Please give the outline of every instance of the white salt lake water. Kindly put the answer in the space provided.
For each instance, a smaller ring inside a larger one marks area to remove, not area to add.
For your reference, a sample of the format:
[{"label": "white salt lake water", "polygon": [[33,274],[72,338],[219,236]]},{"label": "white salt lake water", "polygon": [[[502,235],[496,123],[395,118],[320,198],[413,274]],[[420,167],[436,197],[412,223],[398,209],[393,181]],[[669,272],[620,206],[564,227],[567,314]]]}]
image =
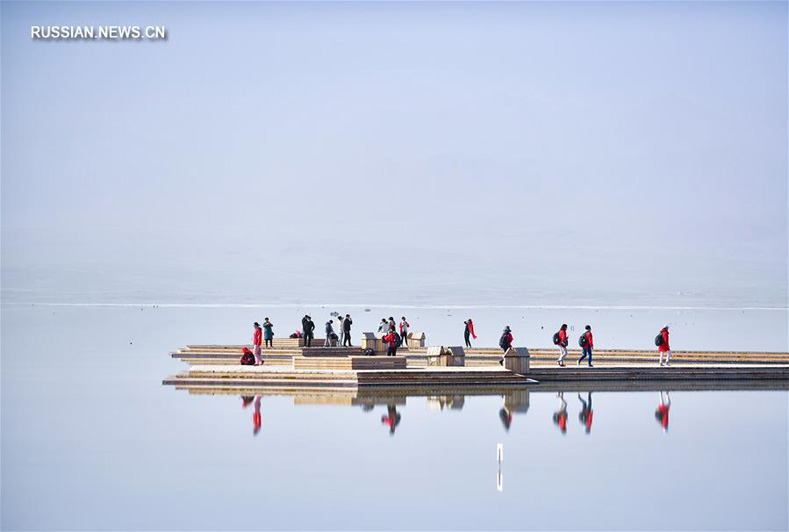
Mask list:
[{"label": "white salt lake water", "polygon": [[[241,396],[199,396],[161,385],[161,380],[186,368],[167,353],[188,343],[244,343],[251,335],[251,322],[269,315],[278,334],[288,334],[306,311],[319,323],[332,311],[352,313],[355,331],[370,330],[381,317],[407,315],[413,327],[427,331],[430,343],[461,343],[463,318],[474,317],[482,345],[494,345],[502,324],[512,325],[518,345],[547,346],[558,322],[593,325],[599,347],[647,348],[659,327],[670,322],[674,349],[786,350],[786,311],[764,310],[459,309],[400,308],[312,307],[70,306],[4,305],[2,348],[2,529],[491,529],[786,529],[787,521],[787,391],[670,391],[670,421],[665,432],[654,414],[661,399],[658,389],[641,392],[592,392],[593,418],[589,433],[579,416],[588,391],[573,385],[563,391],[568,417],[564,435],[553,417],[562,404],[555,389],[530,388],[506,429],[500,412],[510,391],[462,397],[403,397],[393,404],[399,418],[393,433],[381,419],[391,413],[382,397],[374,407],[325,405],[313,397],[261,396],[261,429],[254,435],[254,401],[244,409]],[[504,445],[504,461],[496,462],[497,444]]]}]

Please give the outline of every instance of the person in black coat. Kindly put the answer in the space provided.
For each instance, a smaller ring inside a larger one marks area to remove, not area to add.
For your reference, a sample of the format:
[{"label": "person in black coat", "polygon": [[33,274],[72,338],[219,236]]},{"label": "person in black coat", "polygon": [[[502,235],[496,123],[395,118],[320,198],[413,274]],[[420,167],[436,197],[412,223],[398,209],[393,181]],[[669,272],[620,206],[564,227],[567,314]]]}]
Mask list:
[{"label": "person in black coat", "polygon": [[352,347],[351,338],[351,332],[352,320],[349,314],[346,314],[345,318],[342,323],[343,331],[344,335],[343,342],[343,346]]}]

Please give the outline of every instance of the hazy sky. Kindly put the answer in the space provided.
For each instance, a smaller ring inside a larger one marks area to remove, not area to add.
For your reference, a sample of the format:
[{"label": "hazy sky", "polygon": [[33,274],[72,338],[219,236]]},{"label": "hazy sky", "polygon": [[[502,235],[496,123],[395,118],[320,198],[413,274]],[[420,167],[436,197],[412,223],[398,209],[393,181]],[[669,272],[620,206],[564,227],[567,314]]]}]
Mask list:
[{"label": "hazy sky", "polygon": [[[250,3],[2,2],[2,262],[4,299],[48,301],[287,301],[521,303],[645,303],[787,306],[787,6],[786,2]],[[154,24],[168,27],[167,42],[46,42],[30,40],[31,24]]]}]

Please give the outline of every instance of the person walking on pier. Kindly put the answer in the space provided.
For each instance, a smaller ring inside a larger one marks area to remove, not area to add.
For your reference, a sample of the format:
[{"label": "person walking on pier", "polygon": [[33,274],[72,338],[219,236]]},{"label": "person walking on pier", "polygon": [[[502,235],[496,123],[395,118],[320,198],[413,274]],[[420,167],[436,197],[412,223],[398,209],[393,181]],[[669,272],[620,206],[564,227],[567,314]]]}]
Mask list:
[{"label": "person walking on pier", "polygon": [[592,363],[593,337],[590,324],[585,326],[585,331],[579,339],[579,344],[582,348],[582,355],[577,362],[578,365],[580,365],[582,361],[588,357],[588,366],[593,367]]},{"label": "person walking on pier", "polygon": [[585,427],[585,431],[588,435],[590,433],[592,424],[593,417],[592,402],[592,393],[593,392],[589,391],[587,396],[588,402],[583,400],[580,393],[578,393],[578,397],[582,404],[582,410],[579,414],[579,420]]},{"label": "person walking on pier", "polygon": [[262,334],[262,330],[258,322],[254,322],[253,348],[253,352],[255,359],[255,365],[259,365],[262,364],[261,352]]},{"label": "person walking on pier", "polygon": [[556,334],[554,338],[555,343],[559,348],[559,357],[557,361],[559,366],[563,367],[565,366],[564,359],[566,358],[567,354],[568,337],[567,336],[567,324],[562,324],[559,331]]},{"label": "person walking on pier", "polygon": [[353,322],[351,318],[350,314],[346,314],[345,318],[343,322],[344,341],[342,345],[345,346],[352,347],[351,334],[351,329]]},{"label": "person walking on pier", "polygon": [[669,327],[667,324],[660,332],[656,339],[656,343],[658,347],[659,355],[660,356],[659,363],[660,366],[664,366],[663,357],[665,352],[666,357],[665,366],[670,366],[670,360],[671,352],[669,342]]},{"label": "person walking on pier", "polygon": [[305,347],[311,347],[312,340],[314,339],[314,333],[315,325],[312,321],[310,315],[305,315],[305,317],[302,321],[303,328],[304,342]]},{"label": "person walking on pier", "polygon": [[404,316],[403,316],[399,325],[400,333],[401,338],[406,347],[408,347],[408,342],[409,324]]},{"label": "person walking on pier", "polygon": [[509,326],[505,326],[501,337],[499,343],[500,348],[502,349],[505,354],[512,346],[513,340],[513,336],[511,333],[511,329]]},{"label": "person walking on pier", "polygon": [[470,337],[477,338],[476,333],[475,335],[473,323],[471,317],[464,322],[465,327],[464,331],[465,347],[471,348],[472,346],[470,341]]},{"label": "person walking on pier", "polygon": [[655,412],[655,419],[659,422],[663,429],[664,433],[668,432],[669,416],[669,411],[671,404],[670,396],[668,391],[664,392],[660,391],[660,402]]},{"label": "person walking on pier", "polygon": [[263,324],[265,345],[267,347],[273,348],[273,325],[270,321],[268,317],[266,317]]},{"label": "person walking on pier", "polygon": [[325,337],[324,347],[331,347],[331,343],[332,339],[335,334],[333,328],[333,320],[329,319],[326,323],[325,328],[325,333],[326,339]]}]

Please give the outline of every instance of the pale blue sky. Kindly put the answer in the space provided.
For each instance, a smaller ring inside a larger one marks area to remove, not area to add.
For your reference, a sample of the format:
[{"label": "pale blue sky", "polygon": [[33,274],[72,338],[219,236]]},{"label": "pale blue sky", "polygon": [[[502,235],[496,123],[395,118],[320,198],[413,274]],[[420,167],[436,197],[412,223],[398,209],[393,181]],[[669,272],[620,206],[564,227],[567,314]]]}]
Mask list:
[{"label": "pale blue sky", "polygon": [[[6,300],[69,301],[300,301],[567,304],[580,302],[787,306],[787,6],[785,2],[286,3],[2,3],[2,231],[3,289]],[[30,24],[164,24],[169,30],[168,42],[34,42],[29,38]]]}]

